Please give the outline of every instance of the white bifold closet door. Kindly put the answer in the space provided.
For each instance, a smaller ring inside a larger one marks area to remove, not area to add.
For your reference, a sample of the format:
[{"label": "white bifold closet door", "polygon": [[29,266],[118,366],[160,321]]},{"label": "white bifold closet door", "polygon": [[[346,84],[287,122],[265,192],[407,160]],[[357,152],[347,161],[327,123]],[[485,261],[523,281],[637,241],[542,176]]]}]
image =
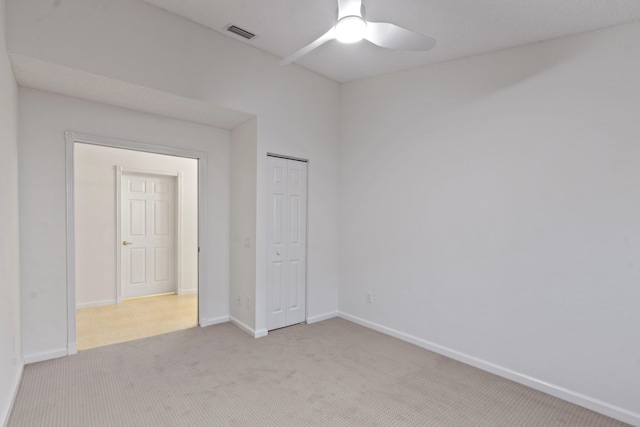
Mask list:
[{"label": "white bifold closet door", "polygon": [[307,197],[307,162],[268,156],[268,188],[269,200],[267,226],[268,255],[267,260],[267,329],[272,330],[306,321],[306,219]]}]

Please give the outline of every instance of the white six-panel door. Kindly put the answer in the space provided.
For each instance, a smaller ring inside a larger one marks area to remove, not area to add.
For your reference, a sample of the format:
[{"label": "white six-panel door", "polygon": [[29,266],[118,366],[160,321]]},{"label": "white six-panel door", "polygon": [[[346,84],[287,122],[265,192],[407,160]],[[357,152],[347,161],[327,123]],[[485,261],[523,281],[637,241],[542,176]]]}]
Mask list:
[{"label": "white six-panel door", "polygon": [[175,177],[135,173],[123,173],[121,183],[121,278],[123,298],[136,297],[176,291],[175,270],[175,234],[176,226]]},{"label": "white six-panel door", "polygon": [[271,330],[306,321],[306,218],[307,196],[307,162],[292,160],[268,156],[268,192],[269,196],[267,238],[268,251],[267,262],[267,329]]}]

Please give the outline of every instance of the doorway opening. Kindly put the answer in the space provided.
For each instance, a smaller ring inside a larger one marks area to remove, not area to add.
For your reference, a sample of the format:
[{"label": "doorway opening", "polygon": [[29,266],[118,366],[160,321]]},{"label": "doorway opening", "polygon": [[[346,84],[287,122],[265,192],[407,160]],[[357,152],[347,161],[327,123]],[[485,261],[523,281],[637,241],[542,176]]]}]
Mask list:
[{"label": "doorway opening", "polygon": [[199,288],[203,272],[199,262],[200,244],[204,218],[202,214],[204,153],[67,132],[67,217],[69,242],[68,253],[68,321],[68,353],[173,331],[198,326]]},{"label": "doorway opening", "polygon": [[122,303],[83,308],[78,308],[76,313],[77,329],[77,341],[78,351],[88,350],[93,348],[150,337],[198,326],[197,319],[197,294],[191,294],[180,296],[174,293],[125,299]]}]

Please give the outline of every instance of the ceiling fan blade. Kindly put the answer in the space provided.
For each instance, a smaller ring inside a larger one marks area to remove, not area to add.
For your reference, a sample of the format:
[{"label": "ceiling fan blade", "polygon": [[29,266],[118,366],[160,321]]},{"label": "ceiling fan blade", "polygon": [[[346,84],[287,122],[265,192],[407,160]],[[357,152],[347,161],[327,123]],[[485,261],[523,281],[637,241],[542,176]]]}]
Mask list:
[{"label": "ceiling fan blade", "polygon": [[372,22],[367,22],[367,31],[365,39],[379,46],[391,49],[415,51],[425,51],[433,48],[437,43],[435,39],[406,29],[390,23]]},{"label": "ceiling fan blade", "polygon": [[362,16],[362,0],[338,0],[338,20],[339,20],[346,16]]},{"label": "ceiling fan blade", "polygon": [[314,49],[329,41],[334,39],[335,35],[334,26],[329,31],[311,43],[295,52],[284,59],[279,63],[282,65],[286,65],[296,60],[302,56],[308,53]]}]

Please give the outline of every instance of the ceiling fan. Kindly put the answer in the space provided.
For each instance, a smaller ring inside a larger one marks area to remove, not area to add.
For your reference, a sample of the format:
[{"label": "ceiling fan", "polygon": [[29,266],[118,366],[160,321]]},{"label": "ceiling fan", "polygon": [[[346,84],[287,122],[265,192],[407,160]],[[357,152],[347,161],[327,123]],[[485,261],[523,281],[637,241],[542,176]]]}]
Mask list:
[{"label": "ceiling fan", "polygon": [[400,50],[425,51],[433,48],[436,44],[436,40],[432,38],[386,22],[372,22],[365,19],[364,7],[361,0],[338,0],[337,22],[334,26],[316,40],[285,58],[279,63],[283,65],[291,63],[316,48],[327,42],[335,39],[344,43],[353,43],[365,39],[372,43],[385,48]]}]

